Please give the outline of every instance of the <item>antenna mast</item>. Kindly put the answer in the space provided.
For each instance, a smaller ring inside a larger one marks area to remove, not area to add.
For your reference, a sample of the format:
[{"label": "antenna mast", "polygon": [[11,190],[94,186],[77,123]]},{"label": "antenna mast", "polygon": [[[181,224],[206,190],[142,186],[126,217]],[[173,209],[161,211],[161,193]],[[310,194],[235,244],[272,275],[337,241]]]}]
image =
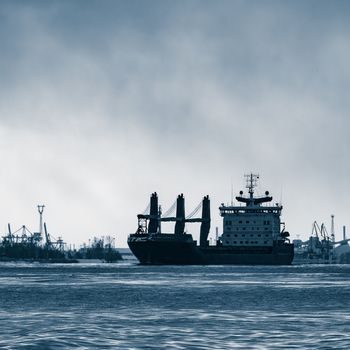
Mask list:
[{"label": "antenna mast", "polygon": [[250,199],[253,199],[254,189],[256,186],[257,188],[257,181],[259,178],[259,174],[255,174],[251,173],[245,175],[246,181],[246,188],[248,188],[248,191],[250,195]]},{"label": "antenna mast", "polygon": [[334,219],[334,215],[331,215],[331,237],[333,244],[335,241],[335,234]]},{"label": "antenna mast", "polygon": [[40,237],[42,237],[43,231],[43,225],[42,216],[44,209],[45,205],[39,205],[37,206],[40,217],[40,221],[39,226]]}]

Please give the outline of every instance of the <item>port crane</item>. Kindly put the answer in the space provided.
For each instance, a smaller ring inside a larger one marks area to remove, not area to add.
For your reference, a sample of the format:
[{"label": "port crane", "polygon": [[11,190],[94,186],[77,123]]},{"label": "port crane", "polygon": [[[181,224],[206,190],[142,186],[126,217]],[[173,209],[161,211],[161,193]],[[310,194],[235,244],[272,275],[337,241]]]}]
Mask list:
[{"label": "port crane", "polygon": [[[54,249],[58,250],[63,251],[65,244],[61,237],[56,238],[49,234],[46,224],[43,220],[43,214],[45,205],[38,205],[37,207],[39,215],[39,232],[31,232],[24,224],[18,229],[13,232],[12,231],[10,223],[8,223],[8,232],[3,238],[3,244],[11,246],[21,244],[37,246],[44,246],[47,250]],[[45,241],[43,244],[43,239],[45,236]]]}]

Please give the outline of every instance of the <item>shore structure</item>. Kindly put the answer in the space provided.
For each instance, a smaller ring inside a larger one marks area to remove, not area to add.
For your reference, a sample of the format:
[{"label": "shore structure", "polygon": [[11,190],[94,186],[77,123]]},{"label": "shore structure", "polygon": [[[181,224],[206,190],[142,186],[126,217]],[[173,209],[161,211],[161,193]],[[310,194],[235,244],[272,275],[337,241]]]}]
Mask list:
[{"label": "shore structure", "polygon": [[43,220],[44,205],[38,205],[39,221],[39,228],[38,232],[31,232],[25,225],[21,226],[18,230],[12,231],[10,223],[8,226],[8,232],[2,238],[0,245],[0,261],[19,261],[49,263],[76,263],[83,260],[92,260],[104,262],[114,262],[123,260],[122,256],[114,246],[114,239],[109,236],[104,236],[100,238],[95,237],[89,246],[84,245],[78,250],[67,249],[67,245],[60,236],[57,239],[48,232],[46,223]]}]

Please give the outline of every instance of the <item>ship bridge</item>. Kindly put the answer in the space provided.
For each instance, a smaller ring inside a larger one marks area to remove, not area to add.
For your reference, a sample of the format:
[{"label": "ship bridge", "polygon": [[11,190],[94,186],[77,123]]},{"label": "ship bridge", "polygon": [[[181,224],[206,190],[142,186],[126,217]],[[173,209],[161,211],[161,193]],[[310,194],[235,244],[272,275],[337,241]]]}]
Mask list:
[{"label": "ship bridge", "polygon": [[244,196],[242,190],[236,198],[240,205],[226,205],[222,204],[219,208],[220,214],[223,218],[223,233],[220,238],[223,246],[272,246],[277,240],[284,240],[281,235],[281,228],[280,217],[282,210],[282,206],[278,204],[272,205],[272,197],[267,190],[265,196],[257,197],[254,196],[254,189],[257,185],[258,175],[251,174],[245,175],[247,183],[248,195]]},{"label": "ship bridge", "polygon": [[219,207],[220,215],[224,216],[232,214],[249,213],[259,213],[272,214],[281,215],[281,212],[283,208],[282,206],[276,203],[276,205],[274,206],[249,206],[245,207],[241,206],[228,206],[223,204]]},{"label": "ship bridge", "polygon": [[269,205],[262,206],[263,203],[268,203],[272,201],[273,197],[269,195],[269,191],[265,191],[265,196],[259,197],[254,197],[254,189],[257,185],[257,180],[259,179],[259,175],[250,174],[245,176],[247,183],[246,188],[248,188],[248,192],[249,196],[243,196],[243,191],[240,191],[240,195],[235,197],[238,202],[247,204],[244,206],[233,206],[235,205],[227,206],[222,203],[219,208],[221,216],[232,214],[245,213],[264,213],[275,214],[280,215],[283,208],[281,205],[277,204],[277,202],[275,206],[272,205],[268,206]]}]

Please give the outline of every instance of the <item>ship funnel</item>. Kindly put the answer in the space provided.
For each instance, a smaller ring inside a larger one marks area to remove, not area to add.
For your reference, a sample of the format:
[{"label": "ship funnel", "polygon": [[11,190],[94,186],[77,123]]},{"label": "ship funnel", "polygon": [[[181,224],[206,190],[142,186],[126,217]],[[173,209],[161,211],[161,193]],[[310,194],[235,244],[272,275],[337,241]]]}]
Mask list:
[{"label": "ship funnel", "polygon": [[176,216],[175,233],[176,234],[184,234],[185,226],[185,202],[183,194],[180,194],[177,198]]},{"label": "ship funnel", "polygon": [[150,218],[149,222],[148,231],[150,233],[157,233],[158,231],[159,222],[158,221],[158,197],[156,192],[153,192],[150,198]]},{"label": "ship funnel", "polygon": [[202,221],[200,229],[200,246],[207,246],[208,244],[208,235],[209,235],[211,219],[210,214],[210,200],[208,195],[203,198],[202,205]]}]

